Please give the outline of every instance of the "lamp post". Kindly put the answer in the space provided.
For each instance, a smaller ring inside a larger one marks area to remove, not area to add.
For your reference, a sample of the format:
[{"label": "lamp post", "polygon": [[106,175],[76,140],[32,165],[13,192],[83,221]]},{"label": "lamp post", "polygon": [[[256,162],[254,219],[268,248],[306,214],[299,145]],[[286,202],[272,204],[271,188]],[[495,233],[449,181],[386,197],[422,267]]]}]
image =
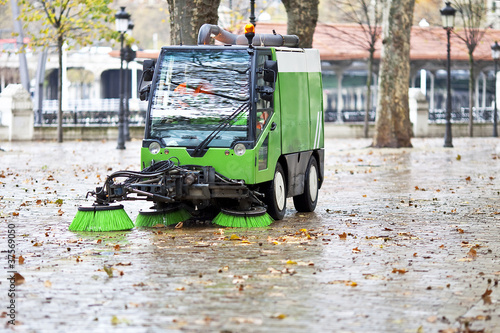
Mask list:
[{"label": "lamp post", "polygon": [[124,112],[124,81],[123,83],[124,76],[123,69],[124,51],[123,47],[124,41],[124,34],[127,32],[130,16],[126,11],[125,13],[125,7],[121,7],[120,11],[118,11],[115,15],[116,30],[120,33],[120,61],[119,84],[119,113],[118,132],[117,149],[125,149],[124,120],[125,117]]},{"label": "lamp post", "polygon": [[249,20],[250,18],[250,23],[254,25],[254,26],[256,25],[255,8],[255,0],[250,0],[250,15]]},{"label": "lamp post", "polygon": [[[131,81],[131,77],[129,71],[129,63],[135,59],[136,54],[128,44],[125,50],[125,54],[124,59],[126,62],[126,69],[125,73],[126,73],[128,77],[125,81],[126,82],[125,89],[125,108],[124,115],[125,113],[124,122],[124,135],[126,141],[131,141],[130,134],[129,125],[130,111],[129,107],[130,97]],[[131,21],[129,21],[127,29],[127,35],[132,37],[132,31],[134,27],[134,23]]]},{"label": "lamp post", "polygon": [[494,61],[494,83],[495,81],[494,88],[494,101],[493,122],[493,137],[498,137],[497,128],[497,70],[498,60],[500,56],[500,46],[496,40],[495,43],[491,45],[492,57]]},{"label": "lamp post", "polygon": [[445,7],[440,10],[441,18],[442,16],[443,27],[447,32],[447,90],[446,113],[446,121],[445,138],[444,147],[453,147],[452,141],[451,120],[451,110],[452,106],[451,101],[451,70],[450,65],[451,61],[450,52],[450,34],[453,29],[454,25],[454,21],[456,10],[451,6],[450,2],[446,2]]}]

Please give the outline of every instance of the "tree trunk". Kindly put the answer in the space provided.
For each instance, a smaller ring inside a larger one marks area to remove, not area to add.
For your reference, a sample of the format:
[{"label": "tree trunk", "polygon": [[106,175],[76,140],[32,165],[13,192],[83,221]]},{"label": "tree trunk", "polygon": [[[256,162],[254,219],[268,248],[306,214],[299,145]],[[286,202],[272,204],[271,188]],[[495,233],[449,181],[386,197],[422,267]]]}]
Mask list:
[{"label": "tree trunk", "polygon": [[167,0],[170,14],[170,23],[171,31],[170,33],[171,45],[196,45],[199,28],[205,23],[213,24],[217,24],[218,20],[218,8],[221,0]]},{"label": "tree trunk", "polygon": [[62,96],[62,85],[63,61],[63,36],[58,36],[57,43],[57,48],[59,65],[58,78],[58,106],[57,121],[58,119],[57,128],[57,141],[62,144],[63,140],[63,127]]},{"label": "tree trunk", "polygon": [[409,90],[410,68],[410,35],[413,16],[413,11],[415,0],[387,0],[384,10],[382,45],[379,75],[378,96],[375,134],[372,145],[374,147],[391,147],[395,148],[404,147],[412,147],[411,141],[412,129],[409,117]]},{"label": "tree trunk", "polygon": [[318,18],[318,8],[319,0],[282,0],[287,13],[287,34],[298,35],[300,42],[298,47],[307,48],[312,48],[313,36]]},{"label": "tree trunk", "polygon": [[367,138],[369,137],[369,112],[371,108],[371,91],[373,71],[373,64],[375,48],[371,48],[369,51],[368,68],[368,74],[366,84],[367,89],[366,100],[366,106],[364,118],[364,137]]},{"label": "tree trunk", "polygon": [[474,61],[472,52],[469,51],[469,121],[468,125],[469,135],[471,137],[473,137],[473,125],[474,121],[473,118],[473,114],[475,91],[475,80],[474,65]]}]

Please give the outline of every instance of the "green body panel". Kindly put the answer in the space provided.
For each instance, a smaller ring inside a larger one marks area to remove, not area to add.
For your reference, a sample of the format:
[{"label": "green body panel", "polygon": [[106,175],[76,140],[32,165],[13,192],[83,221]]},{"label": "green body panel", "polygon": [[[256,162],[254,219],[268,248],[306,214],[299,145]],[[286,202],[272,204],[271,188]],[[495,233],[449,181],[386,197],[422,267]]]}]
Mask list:
[{"label": "green body panel", "polygon": [[323,106],[322,80],[321,73],[308,73],[309,86],[310,118],[310,143],[312,143],[312,149],[323,148],[324,146]]},{"label": "green body panel", "polygon": [[287,72],[278,74],[278,85],[280,97],[282,117],[281,116],[282,150],[283,154],[286,154],[311,149],[309,130],[310,126],[309,103],[309,93],[307,89],[301,89],[308,78],[308,73],[304,72]]},{"label": "green body panel", "polygon": [[[247,150],[243,156],[237,156],[232,149],[224,148],[210,148],[203,157],[191,157],[185,148],[181,147],[172,147],[162,148],[158,154],[154,155],[150,153],[149,148],[141,148],[141,160],[144,164],[143,167],[149,166],[152,160],[158,161],[171,159],[175,162],[179,161],[180,165],[191,165],[210,166],[214,167],[216,171],[228,178],[239,180],[243,180],[248,184],[255,184],[255,149]],[[168,150],[169,154],[165,154],[165,150]],[[229,151],[229,155],[226,155],[226,151]]]}]

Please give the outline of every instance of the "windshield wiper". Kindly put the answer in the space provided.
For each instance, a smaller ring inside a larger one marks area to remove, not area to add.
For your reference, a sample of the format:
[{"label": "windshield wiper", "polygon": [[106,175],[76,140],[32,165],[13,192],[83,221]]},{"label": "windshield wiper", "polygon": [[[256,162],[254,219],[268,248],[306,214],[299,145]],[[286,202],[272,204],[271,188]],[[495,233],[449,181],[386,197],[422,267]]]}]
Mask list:
[{"label": "windshield wiper", "polygon": [[214,140],[221,131],[228,127],[232,126],[233,122],[232,121],[236,119],[240,114],[249,110],[250,105],[251,104],[247,102],[238,107],[234,112],[223,120],[214,131],[209,134],[194,150],[192,157],[199,157],[203,156],[203,152],[210,142]]},{"label": "windshield wiper", "polygon": [[[248,100],[248,97],[243,97],[239,98],[239,97],[227,95],[222,93],[216,92],[211,91],[207,90],[200,89],[199,93],[203,93],[208,95],[212,95],[228,99],[232,100],[241,101],[243,102],[244,101]],[[172,84],[177,86],[183,83],[181,82],[179,82],[171,81]],[[186,89],[196,90],[198,88],[194,87],[186,86]]]}]

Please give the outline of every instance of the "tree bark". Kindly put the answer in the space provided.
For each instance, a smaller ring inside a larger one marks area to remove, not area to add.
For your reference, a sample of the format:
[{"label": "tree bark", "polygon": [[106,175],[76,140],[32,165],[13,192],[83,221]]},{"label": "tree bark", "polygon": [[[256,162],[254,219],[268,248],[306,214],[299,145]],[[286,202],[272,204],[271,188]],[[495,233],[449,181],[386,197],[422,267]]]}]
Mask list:
[{"label": "tree bark", "polygon": [[411,123],[409,119],[409,90],[410,68],[410,35],[413,17],[413,12],[415,0],[387,0],[384,10],[382,52],[379,77],[377,111],[374,137],[372,147],[391,147],[395,148],[404,147],[412,147],[411,141],[412,131]]},{"label": "tree bark", "polygon": [[282,0],[287,13],[287,34],[298,35],[300,42],[298,47],[307,48],[312,48],[313,36],[318,18],[318,8],[319,0]]},{"label": "tree bark", "polygon": [[204,23],[217,24],[218,20],[218,8],[221,0],[167,0],[170,14],[170,23],[171,31],[170,33],[171,45],[197,45],[197,37],[199,29]]}]

